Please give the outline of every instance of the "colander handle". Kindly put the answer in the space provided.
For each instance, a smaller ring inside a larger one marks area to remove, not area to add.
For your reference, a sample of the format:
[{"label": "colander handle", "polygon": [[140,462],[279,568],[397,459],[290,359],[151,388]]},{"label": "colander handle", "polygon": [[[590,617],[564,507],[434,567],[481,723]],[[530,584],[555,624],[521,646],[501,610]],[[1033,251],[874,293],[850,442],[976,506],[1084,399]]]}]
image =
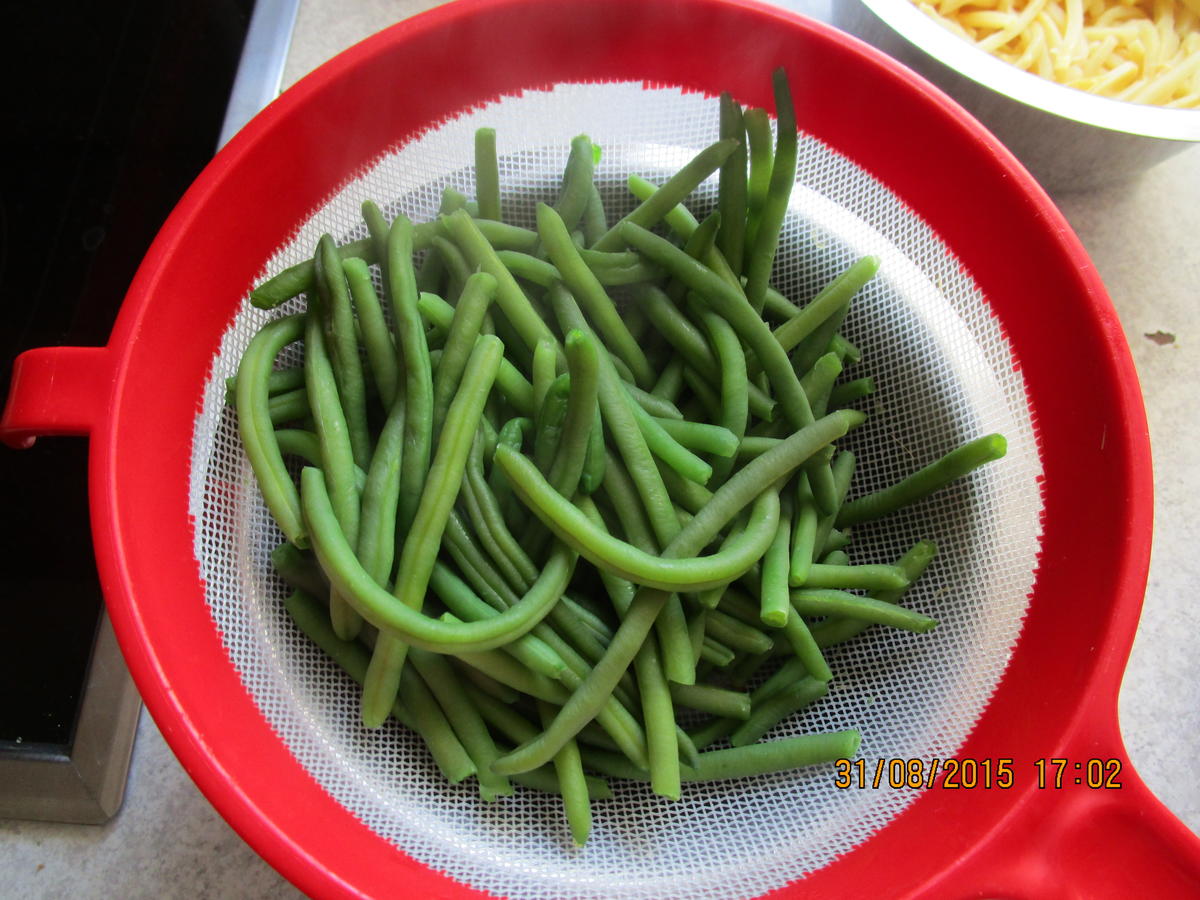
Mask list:
[{"label": "colander handle", "polygon": [[[939,881],[937,897],[986,897],[1007,900],[1125,900],[1136,896],[1161,900],[1192,900],[1200,895],[1200,839],[1152,793],[1132,767],[1112,719],[1112,730],[1104,726],[1089,739],[1076,736],[1056,758],[1038,766],[1046,772],[1045,787],[1027,793],[986,845]],[[1106,734],[1107,739],[1095,740],[1096,733]]]},{"label": "colander handle", "polygon": [[0,424],[0,440],[11,447],[21,449],[30,447],[38,436],[89,434],[107,414],[116,374],[112,361],[113,355],[107,347],[47,347],[25,351],[14,360],[8,398]]}]

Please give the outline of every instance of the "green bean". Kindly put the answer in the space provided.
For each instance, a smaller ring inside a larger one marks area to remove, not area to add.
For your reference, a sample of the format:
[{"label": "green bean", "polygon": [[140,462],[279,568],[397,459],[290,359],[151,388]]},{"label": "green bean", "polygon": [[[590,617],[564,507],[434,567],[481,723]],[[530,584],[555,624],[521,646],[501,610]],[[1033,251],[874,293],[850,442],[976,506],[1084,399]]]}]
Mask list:
[{"label": "green bean", "polygon": [[[508,607],[501,603],[499,611],[477,595],[462,579],[443,563],[437,562],[431,575],[430,587],[451,613],[443,614],[443,621],[449,621],[445,616],[452,616],[455,620],[471,622],[494,617]],[[533,672],[550,679],[558,680],[567,664],[552,648],[533,633],[527,633],[508,644],[502,646],[502,650]]]},{"label": "green bean", "polygon": [[459,247],[473,269],[482,270],[493,276],[497,282],[495,302],[530,352],[541,338],[553,339],[553,334],[509,271],[496,255],[496,250],[479,225],[465,211],[459,210],[441,219],[451,237]]},{"label": "green bean", "polygon": [[838,590],[822,589],[817,590],[802,589],[791,591],[792,606],[802,615],[815,616],[841,616],[919,633],[925,633],[934,629],[938,623],[934,619],[887,602]]},{"label": "green bean", "polygon": [[[625,390],[611,362],[605,354],[600,354],[598,393],[599,404],[605,423],[637,489],[655,531],[661,541],[664,535],[669,540],[678,530],[678,524],[671,513],[669,499],[637,418],[636,405]],[[569,292],[557,285],[547,293],[563,331],[576,329],[590,334],[590,328]]]},{"label": "green bean", "polygon": [[668,465],[683,477],[699,484],[706,484],[712,476],[712,466],[675,439],[654,417],[635,401],[630,406],[634,419],[642,433],[649,449],[654,456]]},{"label": "green bean", "polygon": [[707,635],[702,644],[701,658],[719,667],[727,666],[734,661],[736,655],[734,651]]},{"label": "green bean", "polygon": [[[684,240],[690,237],[698,226],[699,222],[680,200],[663,215],[662,219],[670,230]],[[632,173],[627,179],[627,186],[636,199],[644,203],[648,202],[666,186],[665,183],[661,188],[644,178]],[[665,202],[666,196],[661,195],[660,200]]]},{"label": "green bean", "polygon": [[858,400],[871,395],[875,392],[874,380],[868,376],[840,384],[834,385],[830,393],[829,406],[834,409],[845,407]]},{"label": "green bean", "polygon": [[590,189],[587,203],[585,207],[581,221],[581,225],[584,237],[585,247],[593,247],[596,241],[607,231],[609,227],[602,197],[600,195],[598,187],[593,183]]},{"label": "green bean", "polygon": [[390,409],[399,386],[399,371],[394,342],[385,320],[378,296],[375,291],[367,264],[359,258],[350,258],[342,261],[342,267],[358,317],[370,372],[381,400],[385,409]]},{"label": "green bean", "polygon": [[721,226],[718,238],[718,245],[734,272],[741,272],[744,248],[747,207],[747,155],[741,106],[727,92],[720,96],[720,134],[722,138],[737,140],[739,145],[721,167],[719,175],[718,205],[721,215]]},{"label": "green bean", "polygon": [[301,420],[310,415],[307,390],[301,387],[282,393],[271,395],[268,402],[268,414],[272,425],[276,426]]},{"label": "green bean", "polygon": [[433,392],[431,363],[418,309],[418,295],[412,263],[412,242],[413,228],[408,219],[401,215],[394,220],[387,235],[389,292],[398,347],[402,362],[405,403],[405,437],[402,458],[401,484],[410,488],[401,492],[397,513],[397,535],[403,535],[407,532],[415,514],[419,494],[412,486],[424,484],[432,448]]},{"label": "green bean", "polygon": [[289,542],[282,542],[271,552],[271,559],[273,567],[287,585],[293,588],[298,589],[314,597],[327,596],[329,589],[328,582],[314,559],[308,554]]},{"label": "green bean", "polygon": [[748,694],[708,685],[683,685],[672,683],[670,689],[672,699],[679,705],[716,715],[745,720],[750,716],[751,702]]},{"label": "green bean", "polygon": [[656,418],[681,420],[685,417],[676,405],[671,401],[644,390],[628,381],[622,381],[622,386],[637,405],[646,413]]},{"label": "green bean", "polygon": [[[462,253],[455,244],[444,236],[440,235],[433,239],[431,253],[435,254],[446,276],[444,290],[447,299],[455,302],[473,271]],[[426,279],[426,285],[434,279]]]},{"label": "green bean", "polygon": [[794,428],[802,427],[812,422],[812,412],[795,371],[782,348],[744,295],[735,289],[705,266],[665,240],[634,224],[625,224],[621,232],[626,242],[672,273],[704,298],[714,310],[726,319],[740,338],[757,356],[768,375],[784,414]]},{"label": "green bean", "polygon": [[406,606],[376,584],[357,562],[333,516],[321,471],[308,467],[301,472],[302,506],[314,532],[313,547],[332,583],[353,599],[377,627],[393,630],[408,643],[438,652],[453,652],[496,647],[511,642],[534,626],[557,600],[570,575],[573,555],[563,549],[552,553],[535,584],[520,602],[494,618],[461,626],[449,626]]},{"label": "green bean", "polygon": [[763,623],[774,628],[782,628],[787,624],[790,607],[788,595],[788,578],[792,524],[791,502],[784,502],[775,536],[762,560],[760,618]]},{"label": "green bean", "polygon": [[[871,623],[856,619],[830,618],[811,627],[814,640],[822,647],[826,647],[849,640],[867,630]],[[911,585],[921,576],[936,554],[936,547],[932,542],[923,541],[917,543],[897,561],[896,565],[905,573]],[[898,603],[907,589],[872,592],[870,596],[876,600],[888,603]]]},{"label": "green bean", "polygon": [[512,793],[512,786],[507,778],[495,772],[492,766],[499,753],[485,723],[456,679],[448,662],[441,656],[414,648],[411,652],[413,664],[423,680],[433,694],[455,733],[475,764],[480,793],[484,800],[490,801]]},{"label": "green bean", "polygon": [[750,715],[730,736],[730,743],[735,747],[743,747],[753,744],[783,719],[827,694],[829,684],[811,677],[804,677],[785,687],[761,704],[752,708]]},{"label": "green bean", "polygon": [[[534,741],[523,744],[495,763],[497,772],[520,772],[542,765],[599,710],[644,641],[649,630],[669,598],[669,593],[649,587],[641,587],[632,601],[604,656],[564,706],[551,725]],[[857,422],[848,412],[839,412],[799,431],[776,449],[742,468],[715,493],[711,502],[663,547],[663,559],[682,558],[700,551],[749,503],[765,495],[778,503],[775,491],[760,491],[761,484],[771,484]]]},{"label": "green bean", "polygon": [[554,209],[546,204],[539,204],[536,211],[538,231],[547,254],[560,273],[564,284],[571,292],[605,344],[629,367],[634,376],[634,383],[644,388],[652,386],[655,376],[647,358],[623,321],[612,300],[580,256],[579,250],[571,240],[567,227]]},{"label": "green bean", "polygon": [[[562,683],[526,666],[506,648],[502,650],[493,649],[478,651],[456,650],[452,655],[464,663],[486,674],[501,684],[508,686],[525,695],[557,704],[564,703],[569,695]],[[461,620],[445,612],[440,618],[442,622],[451,627],[461,624]]]},{"label": "green bean", "polygon": [[590,335],[578,330],[571,330],[565,335],[564,344],[568,367],[569,389],[566,409],[561,432],[561,441],[547,474],[547,481],[565,498],[574,495],[584,469],[590,434],[598,407],[599,356],[595,341]]},{"label": "green bean", "polygon": [[257,482],[270,512],[289,541],[300,547],[307,547],[306,529],[300,509],[299,495],[281,454],[270,417],[268,375],[279,352],[302,336],[305,328],[305,316],[295,315],[268,322],[252,339],[240,362],[236,387],[239,432]]},{"label": "green bean", "polygon": [[433,380],[433,428],[435,433],[439,432],[447,410],[461,379],[469,356],[480,333],[480,324],[494,296],[497,281],[485,272],[475,272],[467,278],[452,319],[443,353]]},{"label": "green bean", "polygon": [[751,525],[727,548],[712,556],[677,559],[666,559],[646,552],[601,530],[580,510],[556,492],[528,459],[504,447],[498,447],[494,462],[502,467],[520,498],[562,541],[598,566],[628,580],[670,591],[700,589],[729,581],[760,557],[773,536],[778,518],[778,497],[770,491],[764,492],[756,502],[756,513]]},{"label": "green bean", "polygon": [[[337,524],[351,546],[357,544],[360,519],[360,500],[355,475],[356,469],[346,419],[340,404],[336,382],[325,346],[323,329],[318,308],[310,307],[306,317],[305,338],[305,364],[307,391],[321,449],[322,464],[329,487],[329,494]],[[356,636],[363,623],[335,585],[330,594],[330,613],[335,633],[347,640]]]},{"label": "green bean", "polygon": [[834,483],[835,510],[819,515],[814,542],[814,561],[825,553],[825,546],[849,487],[856,464],[855,455],[850,451],[840,451],[829,467]]},{"label": "green bean", "polygon": [[476,193],[480,218],[501,221],[502,216],[497,151],[496,146],[496,133],[494,128],[483,127],[476,129],[474,138]]},{"label": "green bean", "polygon": [[769,652],[774,646],[774,640],[768,635],[718,609],[709,609],[706,618],[706,633],[734,650],[746,653],[757,654]]},{"label": "green bean", "polygon": [[504,704],[510,704],[518,702],[522,696],[521,692],[492,678],[481,671],[475,668],[458,661],[457,669],[466,681],[462,686],[466,690],[470,687],[474,689],[467,692],[478,709],[478,705],[473,699],[483,694]]},{"label": "green bean", "polygon": [[765,302],[765,290],[771,274],[783,225],[796,176],[798,148],[795,111],[785,70],[781,68],[772,73],[777,118],[776,141],[767,193],[758,210],[756,229],[746,259],[746,296],[756,312],[761,313]]},{"label": "green bean", "polygon": [[[400,554],[393,592],[397,602],[415,610],[421,608],[440,546],[446,523],[463,480],[468,454],[503,351],[500,341],[493,336],[483,336],[472,351],[465,372],[448,410],[436,453],[421,491]],[[404,643],[397,635],[383,635],[376,647],[363,696],[363,719],[370,726],[377,718],[389,694],[394,696],[405,657]],[[406,403],[405,416],[412,415],[412,403]],[[406,426],[405,437],[411,433]]]},{"label": "green bean", "polygon": [[684,366],[682,358],[673,355],[660,372],[659,377],[651,390],[651,394],[673,403],[677,400],[684,386],[683,376]]},{"label": "green bean", "polygon": [[573,230],[581,221],[592,194],[595,159],[592,142],[587,135],[581,134],[572,139],[564,174],[562,187],[555,205],[556,210],[568,230]]},{"label": "green bean", "polygon": [[823,415],[827,409],[829,396],[834,382],[841,373],[842,365],[836,354],[830,352],[819,357],[801,379],[801,384],[805,391],[815,416]]},{"label": "green bean", "polygon": [[607,468],[607,455],[604,441],[603,422],[598,402],[593,415],[593,420],[589,433],[583,468],[579,480],[579,489],[585,496],[594,493],[603,483]]},{"label": "green bean", "polygon": [[903,571],[896,566],[875,564],[861,565],[832,565],[824,563],[813,563],[800,587],[817,589],[868,590],[891,590],[902,589],[908,585],[908,581]]},{"label": "green bean", "polygon": [[[497,499],[488,486],[484,473],[483,459],[486,453],[481,435],[477,435],[470,452],[464,487],[478,507],[481,521],[504,556],[508,559],[518,575],[518,586],[521,591],[527,590],[537,576],[538,568],[509,530]],[[491,455],[496,450],[493,444]]]},{"label": "green bean", "polygon": [[[267,387],[268,395],[272,397],[303,388],[304,384],[304,372],[302,366],[270,371],[267,377]],[[225,379],[226,388],[225,401],[227,405],[236,406],[237,375]]]},{"label": "green bean", "polygon": [[562,276],[553,263],[530,254],[511,250],[497,250],[496,254],[498,259],[516,278],[520,278],[542,287],[548,287],[556,281],[561,280]]},{"label": "green bean", "polygon": [[850,305],[848,301],[840,307],[791,352],[791,356],[798,371],[806,371],[814,367],[821,356],[831,354],[841,362],[841,357],[832,350],[833,342],[850,310]]},{"label": "green bean", "polygon": [[730,458],[738,451],[738,437],[727,428],[719,425],[659,417],[655,417],[658,424],[672,437],[688,449],[697,452],[709,453],[721,457]]},{"label": "green bean", "polygon": [[[314,283],[313,260],[309,258],[303,262],[286,269],[254,288],[250,294],[250,300],[253,306],[262,309],[272,309],[297,296],[312,289]],[[369,262],[376,261],[371,239],[365,238],[336,248],[339,258],[359,257]]]},{"label": "green bean", "polygon": [[[523,416],[531,416],[535,412],[533,387],[530,383],[513,364],[506,359],[502,359],[496,378],[496,386],[512,407]],[[448,329],[452,324],[455,308],[436,295],[425,293],[418,297],[418,308],[422,315],[432,323]]]},{"label": "green bean", "polygon": [[850,537],[844,532],[837,529],[830,529],[829,534],[825,542],[824,547],[825,551],[834,551],[841,550],[850,544]]},{"label": "green bean", "polygon": [[379,585],[386,587],[395,557],[396,539],[396,514],[401,488],[401,474],[405,429],[405,404],[401,401],[395,401],[381,431],[370,463],[362,496],[359,532],[356,547],[356,553],[363,567]]},{"label": "green bean", "polygon": [[672,698],[656,642],[652,638],[643,642],[633,660],[642,703],[643,718],[646,732],[650,779],[653,792],[677,800],[680,795],[679,759],[680,755]]},{"label": "green bean", "polygon": [[355,463],[365,469],[369,461],[372,448],[367,425],[365,384],[357,338],[355,314],[346,278],[332,238],[326,233],[319,240],[314,263],[321,313],[326,320],[328,352]]},{"label": "green bean", "polygon": [[[582,846],[587,840],[592,824],[592,817],[586,780],[578,746],[574,740],[568,740],[552,759],[563,800],[564,811],[573,840],[577,846]],[[539,714],[544,726],[552,721],[554,713],[545,702],[538,704]]]},{"label": "green bean", "polygon": [[[715,351],[719,366],[720,404],[717,423],[729,431],[738,444],[744,436],[747,428],[749,413],[749,384],[744,351],[735,331],[724,318],[703,307],[702,303],[691,297]],[[714,463],[714,472],[718,482],[724,480],[732,469],[733,459],[731,453]]]},{"label": "green bean", "polygon": [[774,330],[775,338],[785,350],[790,351],[813,333],[818,327],[850,302],[851,298],[878,272],[880,261],[876,256],[866,256],[859,259],[825,286],[806,306]]},{"label": "green bean", "polygon": [[[415,689],[402,691],[403,703],[397,702],[390,711],[398,721],[417,732],[424,740],[438,768],[451,783],[458,783],[476,773],[476,768],[426,690],[423,695]],[[324,604],[298,591],[285,599],[284,606],[298,627],[359,684],[363,682],[368,664],[367,650],[360,643],[338,639],[329,624]]]},{"label": "green bean", "polygon": [[740,144],[736,139],[722,139],[704,149],[674,174],[653,196],[642,203],[614,225],[591,246],[597,250],[611,250],[620,249],[624,234],[623,225],[630,223],[643,227],[651,227],[659,221],[672,209],[679,204],[729,157]]},{"label": "green bean", "polygon": [[[686,782],[701,782],[736,779],[790,770],[852,757],[856,754],[861,742],[861,735],[856,729],[839,732],[804,735],[750,745],[701,753],[696,766],[681,766],[681,779]],[[584,754],[584,762],[590,768],[615,777],[637,780],[647,780],[647,773],[615,754],[589,748]]]},{"label": "green bean", "polygon": [[761,213],[767,198],[773,166],[773,139],[769,117],[765,109],[754,107],[743,112],[743,123],[746,131],[749,168],[747,187],[746,257],[752,252]]},{"label": "green bean", "polygon": [[659,332],[687,363],[701,372],[715,372],[718,367],[717,360],[704,334],[677,306],[664,290],[653,284],[640,284],[633,291],[633,300]]},{"label": "green bean", "polygon": [[844,364],[853,364],[861,361],[861,350],[845,338],[840,332],[834,335],[829,342],[829,350],[837,354]]},{"label": "green bean", "polygon": [[570,376],[564,373],[553,380],[549,385],[535,421],[533,459],[537,467],[543,474],[547,474],[560,444],[562,430],[565,419],[570,389]]},{"label": "green bean", "polygon": [[988,462],[1002,458],[1006,452],[1007,446],[1004,436],[992,434],[971,441],[951,451],[939,459],[888,488],[849,501],[843,505],[837,516],[836,525],[844,527],[880,518],[930,495]]},{"label": "green bean", "polygon": [[451,511],[443,538],[443,545],[466,580],[479,597],[495,610],[502,611],[515,604],[520,598],[479,547],[470,529],[456,511]]},{"label": "green bean", "polygon": [[558,363],[557,342],[547,338],[539,340],[533,352],[532,365],[532,377],[534,410],[539,413],[543,409],[546,397],[550,387],[558,375],[557,369]]},{"label": "green bean", "polygon": [[818,525],[818,514],[806,476],[801,476],[797,483],[797,509],[794,525],[788,581],[789,586],[796,587],[804,583],[816,554],[815,544]]},{"label": "green bean", "polygon": [[[469,475],[465,475],[459,493],[459,499],[466,512],[468,521],[473,528],[472,538],[484,551],[507,585],[517,593],[525,593],[536,578],[536,569],[527,577],[528,570],[523,568],[507,551],[511,545],[505,542],[505,537],[511,538],[506,525],[503,526],[504,536],[497,538],[496,524],[484,510],[475,483]],[[480,440],[478,435],[472,446],[471,455],[475,456]],[[528,556],[518,547],[521,554],[528,562]]]}]

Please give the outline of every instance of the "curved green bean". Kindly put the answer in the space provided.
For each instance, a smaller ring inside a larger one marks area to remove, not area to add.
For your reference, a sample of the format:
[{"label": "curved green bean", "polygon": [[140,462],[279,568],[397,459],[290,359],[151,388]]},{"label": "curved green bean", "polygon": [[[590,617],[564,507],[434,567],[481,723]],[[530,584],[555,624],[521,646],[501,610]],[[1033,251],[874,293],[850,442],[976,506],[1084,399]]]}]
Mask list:
[{"label": "curved green bean", "polygon": [[252,339],[240,361],[236,385],[236,398],[239,432],[250,464],[269,511],[287,539],[298,547],[307,547],[306,528],[301,514],[299,493],[283,459],[276,437],[269,410],[270,401],[268,379],[276,357],[283,348],[301,338],[305,329],[305,316],[294,315],[268,322]]}]

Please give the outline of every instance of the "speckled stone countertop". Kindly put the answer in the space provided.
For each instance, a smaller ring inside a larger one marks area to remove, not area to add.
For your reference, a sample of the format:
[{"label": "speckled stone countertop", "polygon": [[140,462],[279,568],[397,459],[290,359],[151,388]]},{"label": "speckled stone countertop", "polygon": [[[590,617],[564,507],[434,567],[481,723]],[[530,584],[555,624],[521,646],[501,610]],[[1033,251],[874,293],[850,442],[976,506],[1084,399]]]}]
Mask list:
[{"label": "speckled stone countertop", "polygon": [[[1197,145],[1132,182],[1092,192],[1055,198],[1090,254],[1111,295],[1124,327],[1142,383],[1154,452],[1156,517],[1153,556],[1143,613],[1120,697],[1120,721],[1131,760],[1150,788],[1194,831],[1200,832],[1200,781],[1194,761],[1200,730],[1200,655],[1195,650],[1200,618],[1195,592],[1200,582],[1200,520],[1194,510],[1200,490],[1200,405],[1195,401],[1200,342],[1200,149]],[[36,898],[295,898],[300,893],[272,870],[221,820],[178,764],[147,714],[142,716],[124,806],[110,824],[96,827],[0,821],[0,896]],[[289,85],[334,54],[380,28],[432,5],[428,0],[362,0],[351,5],[303,0],[284,79]],[[824,19],[829,2],[794,0],[786,5]]]}]

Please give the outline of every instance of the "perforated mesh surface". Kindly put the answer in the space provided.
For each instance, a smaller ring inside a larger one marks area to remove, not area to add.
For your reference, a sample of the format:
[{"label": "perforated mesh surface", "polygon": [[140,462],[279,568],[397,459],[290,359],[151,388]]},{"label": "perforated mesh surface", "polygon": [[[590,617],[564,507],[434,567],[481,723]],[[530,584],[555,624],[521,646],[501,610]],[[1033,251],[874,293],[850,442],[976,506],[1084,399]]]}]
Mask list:
[{"label": "perforated mesh surface", "polygon": [[[593,834],[584,850],[572,847],[557,799],[523,790],[494,804],[481,801],[472,783],[447,785],[417,739],[393,723],[373,732],[358,725],[358,689],[297,632],[282,609],[283,588],[271,574],[268,552],[280,540],[254,485],[222,387],[251,337],[269,315],[245,304],[222,344],[195,431],[192,496],[196,549],[215,625],[243,682],[280,738],[325,790],[369,827],[418,860],[468,885],[514,898],[739,898],[756,896],[824,866],[885,826],[916,796],[911,790],[836,790],[832,765],[714,785],[687,784],[679,803],[656,798],[646,785],[614,781],[614,800],[595,803]],[[942,622],[935,632],[923,636],[877,629],[827,655],[836,676],[830,695],[767,737],[858,727],[864,758],[945,758],[958,749],[1002,675],[1031,590],[1039,537],[1038,456],[1020,372],[984,298],[932,230],[881,185],[812,138],[804,138],[793,208],[774,284],[789,297],[804,302],[842,268],[866,252],[882,258],[880,275],[860,296],[844,331],[864,352],[854,376],[872,375],[879,386],[869,423],[842,443],[859,457],[853,494],[887,484],[971,437],[999,431],[1009,439],[1009,456],[900,516],[854,530],[853,562],[891,562],[919,538],[936,540],[940,556],[904,602]],[[572,136],[585,131],[604,148],[599,170],[610,211],[628,205],[619,184],[629,171],[664,177],[717,135],[717,108],[714,99],[633,85],[575,85],[505,100],[449,122],[385,158],[319,209],[264,269],[270,274],[308,257],[322,231],[344,240],[364,235],[358,207],[367,196],[420,222],[433,216],[445,184],[471,194],[472,133],[480,124],[497,127],[505,201],[514,220],[531,223],[534,199],[553,199]]]}]

